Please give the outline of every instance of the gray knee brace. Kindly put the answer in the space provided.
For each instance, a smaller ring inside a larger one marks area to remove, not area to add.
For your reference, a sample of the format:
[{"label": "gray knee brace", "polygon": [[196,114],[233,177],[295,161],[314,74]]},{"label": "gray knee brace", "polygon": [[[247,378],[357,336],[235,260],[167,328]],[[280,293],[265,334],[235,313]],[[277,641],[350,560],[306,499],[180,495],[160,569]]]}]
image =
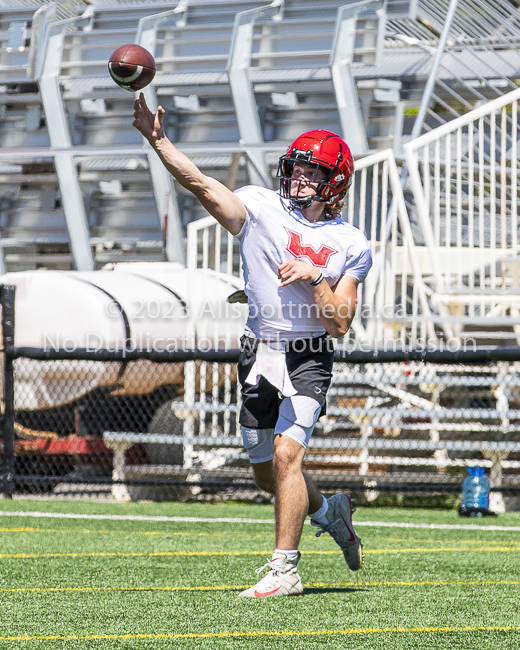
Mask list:
[{"label": "gray knee brace", "polygon": [[247,427],[241,425],[242,434],[244,447],[249,457],[250,463],[259,463],[268,461],[273,458],[274,450],[274,429],[255,429]]},{"label": "gray knee brace", "polygon": [[279,416],[274,432],[275,435],[285,435],[294,439],[306,449],[317,420],[321,411],[321,406],[317,400],[306,396],[296,395],[296,396],[285,398],[280,405]]}]

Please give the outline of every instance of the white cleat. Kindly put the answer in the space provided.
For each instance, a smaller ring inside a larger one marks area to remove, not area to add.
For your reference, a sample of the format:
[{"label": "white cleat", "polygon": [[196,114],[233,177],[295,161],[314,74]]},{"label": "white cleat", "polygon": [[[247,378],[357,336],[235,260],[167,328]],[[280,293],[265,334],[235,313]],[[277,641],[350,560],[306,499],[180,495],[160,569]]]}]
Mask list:
[{"label": "white cleat", "polygon": [[295,559],[289,559],[285,554],[279,553],[274,553],[272,560],[268,560],[267,564],[255,571],[259,573],[268,566],[270,570],[267,575],[263,578],[255,585],[243,591],[238,595],[241,597],[253,597],[257,598],[266,597],[289,596],[298,596],[303,595],[303,588],[300,576],[297,572],[297,565],[301,556],[299,552]]},{"label": "white cleat", "polygon": [[352,514],[354,510],[349,496],[344,494],[336,494],[327,500],[328,504],[328,509],[326,515],[329,524],[323,525],[311,519],[311,525],[321,528],[316,534],[317,538],[324,532],[328,532],[339,546],[343,552],[346,561],[348,566],[352,571],[356,571],[360,569],[363,563],[362,545],[360,539],[355,533],[352,522]]}]

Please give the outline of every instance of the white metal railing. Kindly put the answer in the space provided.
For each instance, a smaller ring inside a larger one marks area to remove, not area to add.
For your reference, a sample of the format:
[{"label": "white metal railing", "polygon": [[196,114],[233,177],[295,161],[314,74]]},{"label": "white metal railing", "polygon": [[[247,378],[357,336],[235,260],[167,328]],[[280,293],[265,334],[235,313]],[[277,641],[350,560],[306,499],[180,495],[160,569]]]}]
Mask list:
[{"label": "white metal railing", "polygon": [[517,254],[518,250],[518,139],[520,135],[518,121],[518,103],[520,99],[519,88],[427,133],[406,144],[404,148],[418,215],[429,254],[432,274],[438,291],[454,286],[480,287],[493,289],[510,286],[510,282],[497,273],[496,262]]},{"label": "white metal railing", "polygon": [[[375,347],[385,347],[390,341],[414,345],[436,335],[428,319],[430,312],[424,284],[421,273],[420,256],[415,246],[393,151],[389,149],[356,161],[353,183],[349,192],[344,217],[347,222],[357,227],[367,235],[372,249],[374,263],[362,290],[363,294],[356,314],[353,331],[347,343],[356,343],[352,335],[357,335],[359,344],[359,328],[356,332],[356,323],[364,324],[368,345]],[[391,228],[388,235],[384,223],[388,210],[390,210]]]},{"label": "white metal railing", "polygon": [[241,269],[239,257],[239,245],[237,240],[212,217],[208,216],[188,224],[187,233],[187,269],[208,269],[231,276],[241,278]]}]

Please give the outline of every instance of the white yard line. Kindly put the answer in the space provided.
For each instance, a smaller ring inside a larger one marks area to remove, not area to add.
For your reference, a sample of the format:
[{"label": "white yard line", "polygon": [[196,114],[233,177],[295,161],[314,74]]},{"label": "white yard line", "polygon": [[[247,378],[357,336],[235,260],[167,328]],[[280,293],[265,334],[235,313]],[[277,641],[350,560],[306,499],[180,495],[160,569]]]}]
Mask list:
[{"label": "white yard line", "polygon": [[504,526],[491,525],[485,526],[481,526],[473,524],[462,525],[452,524],[439,524],[413,523],[395,522],[355,521],[356,526],[392,527],[404,528],[427,529],[454,530],[482,530],[520,532],[520,527]]},{"label": "white yard line", "polygon": [[218,518],[184,517],[152,516],[126,515],[94,514],[62,513],[24,512],[8,512],[0,511],[0,516],[35,517],[61,518],[68,519],[107,520],[134,521],[182,522],[201,523],[242,523],[265,524],[272,524],[275,520],[268,519],[264,520],[260,519],[238,518]]},{"label": "white yard line", "polygon": [[[273,519],[227,518],[179,517],[157,516],[122,515],[98,514],[60,513],[36,512],[18,512],[0,511],[0,516],[9,517],[21,517],[44,518],[100,520],[139,521],[204,523],[225,523],[240,524],[244,523],[259,524],[274,524]],[[421,529],[498,531],[513,532],[520,532],[520,527],[490,525],[482,526],[471,524],[464,525],[393,522],[361,521],[355,520],[355,526],[362,526]]]}]

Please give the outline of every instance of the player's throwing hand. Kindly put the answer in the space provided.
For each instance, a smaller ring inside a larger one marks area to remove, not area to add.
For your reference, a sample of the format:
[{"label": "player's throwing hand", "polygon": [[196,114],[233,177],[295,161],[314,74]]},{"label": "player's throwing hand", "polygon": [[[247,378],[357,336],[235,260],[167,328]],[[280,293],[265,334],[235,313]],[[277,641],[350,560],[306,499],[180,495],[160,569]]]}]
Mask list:
[{"label": "player's throwing hand", "polygon": [[163,122],[165,111],[160,105],[155,115],[150,111],[146,103],[143,93],[140,93],[140,97],[134,101],[134,121],[132,125],[141,132],[142,135],[151,143],[164,137]]}]

